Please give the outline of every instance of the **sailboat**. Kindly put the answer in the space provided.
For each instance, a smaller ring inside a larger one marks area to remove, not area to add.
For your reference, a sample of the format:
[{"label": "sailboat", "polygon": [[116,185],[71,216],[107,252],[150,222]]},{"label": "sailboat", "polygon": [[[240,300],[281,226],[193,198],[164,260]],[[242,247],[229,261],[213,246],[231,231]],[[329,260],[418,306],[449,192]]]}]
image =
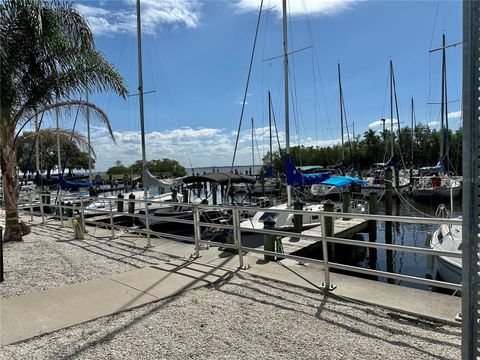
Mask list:
[{"label": "sailboat", "polygon": [[[412,196],[418,199],[430,199],[435,198],[439,199],[446,198],[455,198],[460,195],[462,186],[460,179],[451,175],[448,169],[450,165],[448,133],[448,110],[446,73],[446,42],[445,34],[442,35],[442,67],[442,80],[441,119],[439,161],[434,167],[424,167],[419,169],[419,176],[416,180],[412,188]],[[447,171],[445,171],[445,163],[446,161]]]},{"label": "sailboat", "polygon": [[[390,159],[382,163],[374,163],[366,179],[368,184],[362,187],[362,193],[368,196],[371,192],[375,192],[379,198],[383,196],[386,190],[385,181],[385,170],[389,169],[395,169],[395,157],[394,153],[395,143],[395,137],[393,119],[393,110],[394,98],[395,100],[395,104],[398,129],[398,133],[400,134],[400,124],[397,99],[394,73],[393,68],[393,61],[390,60],[389,72],[390,86],[390,139],[389,143],[390,147]],[[405,170],[393,171],[392,184],[395,196],[398,192],[402,195],[407,194],[410,188],[410,180]],[[382,119],[383,125],[383,131],[385,144],[387,145],[385,137],[385,119]],[[400,152],[401,161],[403,164],[403,158]]]},{"label": "sailboat", "polygon": [[[341,198],[344,192],[351,192],[354,187],[361,189],[361,187],[368,184],[367,181],[355,177],[335,175],[332,175],[331,177],[317,184],[313,184],[310,189],[311,194],[316,197],[333,199],[338,200]],[[346,122],[344,118],[345,112],[345,106],[342,87],[340,63],[338,63],[337,66],[338,73],[339,91],[340,118],[341,130],[341,146],[342,158],[340,163],[333,166],[333,168],[338,168],[342,170],[342,174],[345,166],[345,155],[344,132],[344,122]],[[347,127],[347,135],[348,133],[348,125]]]},{"label": "sailboat", "polygon": [[[264,220],[271,219],[275,220],[275,229],[287,230],[293,228],[293,214],[276,212],[276,210],[283,210],[294,209],[292,198],[292,187],[297,186],[309,186],[315,183],[319,183],[330,177],[330,172],[326,172],[310,174],[303,174],[295,165],[292,160],[290,151],[289,124],[289,90],[288,67],[287,18],[287,7],[286,0],[282,0],[283,22],[283,48],[284,70],[284,78],[285,128],[286,140],[284,170],[287,180],[287,202],[271,207],[266,211],[259,211],[251,218],[241,222],[241,227],[248,229],[260,229],[264,228]],[[320,225],[320,216],[314,213],[324,210],[323,204],[303,204],[300,210],[310,211],[309,215],[303,215],[303,228]]]}]

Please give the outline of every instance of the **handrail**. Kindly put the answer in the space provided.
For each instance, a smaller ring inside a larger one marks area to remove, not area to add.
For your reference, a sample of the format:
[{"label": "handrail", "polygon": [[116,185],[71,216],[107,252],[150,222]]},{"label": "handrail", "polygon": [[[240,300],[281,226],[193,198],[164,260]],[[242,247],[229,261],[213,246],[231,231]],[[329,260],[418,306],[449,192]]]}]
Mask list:
[{"label": "handrail", "polygon": [[[360,247],[420,254],[435,256],[462,257],[461,252],[450,251],[402,245],[360,241],[325,235],[325,221],[326,217],[335,219],[344,217],[378,221],[420,224],[444,225],[462,225],[462,219],[445,219],[351,213],[285,209],[257,208],[242,206],[195,204],[167,202],[150,199],[142,199],[83,197],[79,200],[80,204],[76,202],[69,205],[62,203],[62,199],[73,200],[72,195],[53,195],[61,201],[50,204],[43,204],[44,194],[40,193],[38,198],[34,198],[32,194],[28,194],[28,201],[24,203],[23,211],[29,213],[32,220],[34,215],[41,215],[43,223],[46,217],[59,217],[63,224],[65,210],[79,211],[85,224],[111,226],[112,238],[115,238],[115,230],[133,231],[147,236],[147,247],[151,246],[149,238],[153,235],[170,239],[191,242],[195,244],[195,257],[200,256],[200,244],[220,246],[237,250],[240,266],[244,268],[243,251],[296,260],[308,263],[320,264],[324,267],[325,287],[328,291],[334,289],[334,285],[330,284],[329,272],[330,268],[410,282],[456,290],[461,290],[461,285],[414,276],[336,263],[328,260],[327,243],[342,244]],[[287,231],[249,228],[241,226],[240,212],[260,212],[285,213],[303,215],[314,213],[319,216],[322,229],[321,234],[300,234]],[[319,260],[296,255],[275,252],[247,247],[242,244],[242,236],[246,233],[252,233],[285,237],[299,237],[310,240],[321,242],[325,259]],[[155,204],[168,205],[177,205],[187,208],[191,208],[193,213],[193,220],[170,218],[163,220],[154,215],[150,214],[148,210],[154,208]],[[184,236],[151,230],[149,224],[152,219],[160,222],[165,221],[193,225],[194,231],[194,237]],[[232,231],[234,243],[220,243],[201,238],[201,227],[205,228],[214,227]],[[231,211],[233,218],[233,224],[201,222],[201,212],[206,210]],[[119,225],[114,223],[114,215],[118,215],[145,219],[147,227],[143,229]],[[113,208],[118,201],[139,203],[140,207],[135,207],[137,213],[119,212]],[[99,222],[85,216],[85,212],[110,215],[110,223]],[[100,209],[88,208],[88,203],[103,200],[109,204],[109,209]],[[60,210],[58,215],[45,214],[44,206]],[[40,205],[40,213],[33,210]],[[138,214],[139,209],[144,210],[144,214]]]}]

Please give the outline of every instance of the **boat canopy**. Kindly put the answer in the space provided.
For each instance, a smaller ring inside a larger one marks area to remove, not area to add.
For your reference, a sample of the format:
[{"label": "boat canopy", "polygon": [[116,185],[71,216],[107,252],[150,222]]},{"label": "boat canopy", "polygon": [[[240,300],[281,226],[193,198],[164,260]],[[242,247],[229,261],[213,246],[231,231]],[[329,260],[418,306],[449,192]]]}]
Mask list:
[{"label": "boat canopy", "polygon": [[305,174],[298,170],[294,163],[292,162],[290,154],[289,156],[288,154],[285,160],[284,169],[287,179],[287,184],[293,186],[306,186],[320,183],[325,180],[329,178],[331,174],[328,170],[323,170],[323,172]]},{"label": "boat canopy", "polygon": [[88,187],[91,185],[91,181],[75,182],[65,180],[63,176],[60,176],[59,179],[59,183],[61,188],[67,190],[77,190],[81,188]]},{"label": "boat canopy", "polygon": [[330,185],[338,187],[345,187],[351,184],[364,184],[364,185],[368,184],[368,182],[364,180],[358,178],[341,176],[333,176],[322,182],[320,183],[326,185]]},{"label": "boat canopy", "polygon": [[322,166],[315,165],[313,166],[296,166],[298,167],[296,168],[304,174],[313,173],[317,173],[329,171]]},{"label": "boat canopy", "polygon": [[158,187],[167,189],[171,189],[177,187],[181,182],[182,178],[164,179],[160,179],[151,174],[148,169],[143,169],[142,172],[142,183],[144,187]]},{"label": "boat canopy", "polygon": [[442,172],[444,169],[443,164],[440,160],[435,166],[429,167],[424,167],[420,168],[420,173],[424,173],[422,174],[429,173],[435,173]]},{"label": "boat canopy", "polygon": [[225,185],[237,183],[250,183],[252,184],[256,182],[255,176],[239,175],[239,174],[219,172],[213,172],[208,174],[193,176],[188,176],[183,179],[183,183],[188,184],[202,182],[218,183],[220,185]]}]

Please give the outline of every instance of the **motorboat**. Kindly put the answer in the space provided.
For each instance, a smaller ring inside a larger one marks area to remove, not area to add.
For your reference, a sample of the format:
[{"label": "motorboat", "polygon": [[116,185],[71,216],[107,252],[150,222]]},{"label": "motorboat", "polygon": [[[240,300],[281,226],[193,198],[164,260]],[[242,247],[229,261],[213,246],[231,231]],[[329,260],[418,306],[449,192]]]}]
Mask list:
[{"label": "motorboat", "polygon": [[[441,225],[433,234],[430,243],[430,247],[435,250],[452,251],[460,254],[462,251],[462,227],[459,225]],[[443,280],[448,282],[460,284],[462,279],[462,257],[440,256],[436,256],[437,270]]]}]

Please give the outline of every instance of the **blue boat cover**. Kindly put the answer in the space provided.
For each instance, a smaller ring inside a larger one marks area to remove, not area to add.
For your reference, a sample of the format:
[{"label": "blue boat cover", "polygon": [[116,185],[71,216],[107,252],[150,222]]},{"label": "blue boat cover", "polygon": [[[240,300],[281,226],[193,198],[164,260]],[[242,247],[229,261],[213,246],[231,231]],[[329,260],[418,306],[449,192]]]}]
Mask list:
[{"label": "blue boat cover", "polygon": [[442,172],[444,169],[443,163],[444,162],[440,161],[435,165],[437,166],[429,167],[424,167],[420,168],[420,172],[423,173],[431,173]]},{"label": "blue boat cover", "polygon": [[331,174],[329,171],[321,172],[322,173],[303,174],[297,169],[291,159],[291,155],[287,155],[284,166],[284,171],[287,178],[287,184],[293,186],[304,186],[321,183],[323,181],[329,178]]},{"label": "blue boat cover", "polygon": [[362,184],[368,184],[368,182],[364,180],[358,178],[341,176],[333,176],[322,182],[320,183],[326,185],[330,185],[338,187],[344,187],[349,185],[353,183]]},{"label": "blue boat cover", "polygon": [[60,176],[59,181],[61,188],[64,189],[77,190],[80,188],[84,187],[88,187],[92,184],[91,183],[90,181],[76,182],[67,181],[62,177],[64,176]]},{"label": "blue boat cover", "polygon": [[265,178],[272,178],[273,176],[273,169],[271,165],[270,165],[264,175]]}]

